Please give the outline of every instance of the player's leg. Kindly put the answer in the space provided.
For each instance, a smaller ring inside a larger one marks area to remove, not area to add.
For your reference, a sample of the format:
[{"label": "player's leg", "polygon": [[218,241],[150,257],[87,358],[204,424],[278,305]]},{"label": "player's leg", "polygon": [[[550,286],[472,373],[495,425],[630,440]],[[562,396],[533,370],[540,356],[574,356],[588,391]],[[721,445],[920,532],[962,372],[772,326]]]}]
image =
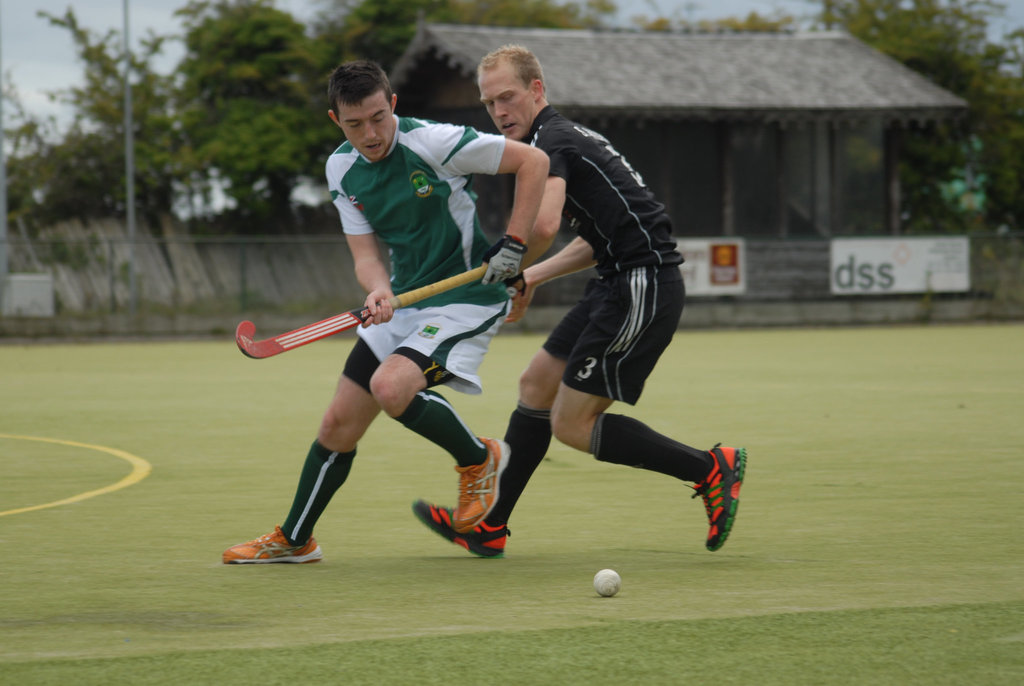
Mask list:
[{"label": "player's leg", "polygon": [[450,403],[433,388],[440,385],[472,395],[482,391],[478,371],[491,341],[506,315],[507,302],[490,305],[450,304],[443,307],[399,310],[390,323],[394,355],[389,355],[372,380],[372,391],[387,412],[405,426],[446,450],[456,459],[459,476],[459,500],[452,519],[454,528],[462,532],[469,531],[488,515],[500,491],[500,477],[508,461],[509,449],[504,441],[478,437],[463,421]]},{"label": "player's leg", "polygon": [[635,405],[658,359],[674,337],[683,308],[684,290],[678,269],[664,270],[647,267],[603,279],[592,286],[588,295],[592,303],[587,320],[568,355],[552,413],[552,427],[556,438],[573,448],[596,455],[599,460],[643,467],[691,481],[698,481],[711,469],[711,461],[707,453],[668,439],[635,419],[606,412],[615,400]]},{"label": "player's leg", "polygon": [[633,417],[605,412],[611,403],[609,399],[584,393],[562,384],[552,414],[552,425],[555,436],[563,443],[592,454],[598,460],[662,473],[684,481],[696,482],[694,489],[703,499],[709,524],[706,547],[713,551],[721,548],[731,530],[738,507],[740,487],[745,473],[746,449],[716,446],[708,452],[679,442],[656,431]]},{"label": "player's leg", "polygon": [[590,454],[602,461],[655,471],[683,480],[697,482],[703,479],[711,469],[712,461],[708,452],[687,446],[659,433],[642,422],[627,416],[605,412],[614,403],[611,399],[586,393],[569,387],[562,383],[552,413],[552,426],[555,437],[564,444]]},{"label": "player's leg", "polygon": [[[317,439],[310,448],[303,467],[290,510],[282,527],[287,539],[298,546],[312,539],[313,529],[336,492],[347,480],[356,452],[356,445],[381,409],[362,385],[351,377],[355,372],[348,370],[340,378],[334,395],[323,417]],[[361,359],[358,351],[354,359]]]},{"label": "player's leg", "polygon": [[518,406],[511,414],[504,439],[511,447],[512,456],[501,483],[501,497],[486,520],[487,525],[498,526],[506,524],[521,493],[546,454],[551,440],[551,412],[567,362],[578,343],[580,335],[589,326],[594,309],[600,306],[605,296],[599,279],[594,279],[587,283],[583,297],[563,317],[553,329],[520,378]]},{"label": "player's leg", "polygon": [[635,405],[656,363],[676,333],[683,307],[684,287],[678,269],[639,268],[606,280],[600,286],[605,295],[602,304],[593,310],[590,322],[568,359],[562,384],[552,412],[552,427],[558,440],[594,455],[598,460],[646,469],[696,483],[697,493],[703,496],[710,523],[707,547],[713,551],[722,546],[732,525],[745,466],[745,450],[717,447],[711,451],[699,450],[661,434],[635,418],[607,412],[611,399]]},{"label": "player's leg", "polygon": [[350,354],[331,401],[323,416],[317,437],[307,453],[289,512],[283,524],[268,534],[228,549],[223,556],[224,562],[234,564],[284,562],[291,563],[317,562],[322,558],[322,553],[312,534],[314,527],[335,493],[347,479],[355,454],[356,445],[380,410],[367,388],[369,375],[377,366],[377,359],[361,340]]},{"label": "player's leg", "polygon": [[501,477],[498,498],[488,516],[471,531],[460,534],[451,527],[452,509],[420,500],[414,503],[413,511],[424,524],[443,537],[464,547],[474,554],[489,557],[502,556],[508,531],[507,523],[516,504],[531,477],[545,456],[551,441],[551,410],[565,367],[565,361],[573,349],[580,334],[590,320],[590,311],[601,299],[600,289],[595,287],[594,281],[588,284],[584,297],[568,312],[549,335],[542,348],[534,356],[519,379],[519,401],[510,416],[504,440],[511,447],[508,465]]},{"label": "player's leg", "polygon": [[477,556],[492,558],[503,557],[508,531],[507,522],[518,499],[536,468],[544,458],[551,440],[550,410],[565,363],[541,348],[520,377],[520,393],[518,405],[511,414],[504,439],[510,448],[508,464],[501,476],[498,497],[486,518],[467,532],[458,532],[453,528],[454,508],[436,505],[422,500],[414,501],[413,512],[427,527],[447,540],[457,544]]},{"label": "player's leg", "polygon": [[371,391],[385,412],[404,426],[447,451],[461,467],[481,464],[487,458],[487,446],[466,425],[449,402],[437,391],[428,389],[427,375],[432,369],[443,375],[448,372],[428,357],[410,348],[400,348],[383,362],[371,381]]},{"label": "player's leg", "polygon": [[551,410],[565,366],[565,359],[560,359],[543,347],[535,355],[520,378],[518,404],[510,416],[504,439],[511,449],[510,461],[501,479],[500,498],[484,522],[493,528],[506,525],[519,498],[536,469],[546,455],[552,436],[550,420]]},{"label": "player's leg", "polygon": [[541,348],[520,377],[520,401],[510,417],[504,441],[511,447],[508,464],[501,476],[499,493],[489,515],[469,531],[460,533],[453,528],[454,509],[418,500],[413,504],[413,513],[432,531],[478,556],[492,558],[503,557],[508,531],[507,522],[515,505],[532,475],[546,454],[551,438],[550,411],[565,362]]}]

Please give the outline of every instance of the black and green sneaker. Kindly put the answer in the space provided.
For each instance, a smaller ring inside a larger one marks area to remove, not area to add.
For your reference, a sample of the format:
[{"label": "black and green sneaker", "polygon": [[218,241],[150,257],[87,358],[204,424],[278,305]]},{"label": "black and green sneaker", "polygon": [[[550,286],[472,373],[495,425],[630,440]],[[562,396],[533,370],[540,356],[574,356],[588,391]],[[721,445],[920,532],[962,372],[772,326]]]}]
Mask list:
[{"label": "black and green sneaker", "polygon": [[418,499],[412,506],[413,511],[417,518],[433,531],[448,540],[463,547],[476,556],[496,558],[503,557],[506,537],[510,535],[506,525],[492,527],[483,522],[476,525],[469,533],[457,533],[452,525],[453,509],[440,507]]},{"label": "black and green sneaker", "polygon": [[739,505],[739,495],[745,471],[747,455],[745,448],[720,447],[720,443],[710,451],[714,464],[708,476],[694,487],[696,492],[693,497],[699,496],[703,499],[710,527],[706,543],[707,550],[716,551],[724,545],[733,525]]}]

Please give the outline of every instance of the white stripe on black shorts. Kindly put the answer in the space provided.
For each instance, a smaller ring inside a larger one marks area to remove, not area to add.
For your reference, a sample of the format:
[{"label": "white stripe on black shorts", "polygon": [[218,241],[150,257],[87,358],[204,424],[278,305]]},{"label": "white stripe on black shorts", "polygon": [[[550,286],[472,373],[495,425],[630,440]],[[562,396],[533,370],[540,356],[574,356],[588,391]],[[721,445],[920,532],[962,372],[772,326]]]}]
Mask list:
[{"label": "white stripe on black shorts", "polygon": [[659,268],[653,266],[636,268],[610,276],[593,279],[587,283],[582,299],[564,316],[545,342],[544,349],[556,358],[566,360],[567,365],[562,381],[575,390],[632,404],[637,403],[647,378],[677,330],[683,307],[685,293],[681,273],[677,267]]}]

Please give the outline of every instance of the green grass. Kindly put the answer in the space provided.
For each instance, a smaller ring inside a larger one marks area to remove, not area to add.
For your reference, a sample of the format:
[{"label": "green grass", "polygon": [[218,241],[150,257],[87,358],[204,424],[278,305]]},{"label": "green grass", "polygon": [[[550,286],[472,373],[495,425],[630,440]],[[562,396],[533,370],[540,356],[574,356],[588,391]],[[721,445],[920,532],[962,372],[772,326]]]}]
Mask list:
[{"label": "green grass", "polygon": [[[743,444],[751,453],[740,516],[727,546],[713,554],[703,549],[706,521],[689,488],[664,476],[605,464],[555,445],[519,503],[505,560],[476,559],[425,530],[408,511],[417,496],[450,503],[457,483],[452,460],[383,416],[364,438],[351,476],[317,527],[326,560],[319,565],[228,567],[218,563],[223,548],[271,529],[287,512],[300,466],[352,340],[325,341],[271,360],[246,360],[230,342],[0,346],[0,433],[57,439],[126,451],[151,463],[153,472],[136,485],[66,505],[0,516],[0,684],[314,683],[673,684],[696,681],[730,684],[1014,684],[1024,681],[1024,499],[1024,426],[1024,325],[680,333],[634,408],[615,406],[690,445]],[[0,437],[0,513],[50,502],[117,483],[132,467],[107,451]],[[515,400],[516,377],[542,339],[509,334],[496,340],[482,371],[486,390],[479,398],[447,393],[469,424],[482,434],[500,435]],[[589,584],[603,566],[619,570],[624,588],[614,599],[598,598]]]}]

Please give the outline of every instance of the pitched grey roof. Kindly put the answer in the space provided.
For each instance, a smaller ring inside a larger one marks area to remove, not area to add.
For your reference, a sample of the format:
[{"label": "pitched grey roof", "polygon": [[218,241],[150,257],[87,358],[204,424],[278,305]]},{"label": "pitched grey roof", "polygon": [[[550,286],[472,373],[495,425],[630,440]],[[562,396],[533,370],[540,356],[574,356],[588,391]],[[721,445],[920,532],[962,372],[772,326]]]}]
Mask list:
[{"label": "pitched grey roof", "polygon": [[910,69],[842,32],[819,32],[784,34],[695,34],[655,32],[510,28],[423,23],[415,38],[390,75],[397,91],[412,77],[418,62],[429,56],[441,60],[468,79],[474,77],[477,61],[488,52],[509,42],[524,45],[537,55],[544,69],[549,101],[564,111],[617,112],[650,117],[684,117],[785,119],[824,116],[831,118],[881,115],[888,119],[925,120],[960,115],[968,104]]}]

